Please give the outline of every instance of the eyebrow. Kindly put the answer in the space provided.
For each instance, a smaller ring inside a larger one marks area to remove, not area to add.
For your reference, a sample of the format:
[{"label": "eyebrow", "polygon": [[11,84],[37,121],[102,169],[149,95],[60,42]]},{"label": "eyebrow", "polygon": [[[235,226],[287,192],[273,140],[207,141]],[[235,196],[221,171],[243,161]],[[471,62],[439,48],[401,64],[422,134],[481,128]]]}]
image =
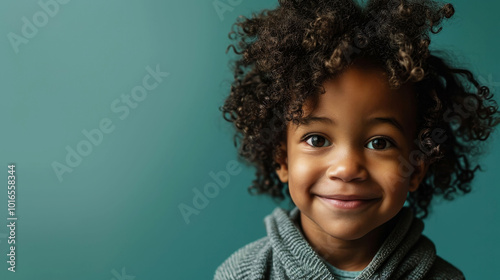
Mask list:
[{"label": "eyebrow", "polygon": [[[309,115],[309,116],[302,118],[301,122],[298,127],[296,125],[295,130],[300,126],[302,125],[307,126],[311,124],[312,123],[322,123],[331,125],[335,123],[335,121],[329,118],[325,117],[315,116]],[[395,118],[391,117],[376,117],[371,119],[369,122],[372,123],[385,123],[391,125],[397,129],[404,134],[405,132],[404,128]]]},{"label": "eyebrow", "polygon": [[308,125],[312,123],[319,122],[319,123],[334,124],[334,121],[331,119],[326,117],[314,116],[310,115],[302,119],[301,124],[302,125]]}]

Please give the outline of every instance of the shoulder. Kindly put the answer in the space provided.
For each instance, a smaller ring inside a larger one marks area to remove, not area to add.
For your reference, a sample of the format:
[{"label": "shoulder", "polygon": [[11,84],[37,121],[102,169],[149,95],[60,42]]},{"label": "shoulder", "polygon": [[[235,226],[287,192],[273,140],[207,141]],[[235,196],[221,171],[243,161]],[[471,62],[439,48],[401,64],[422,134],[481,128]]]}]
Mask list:
[{"label": "shoulder", "polygon": [[426,274],[426,279],[455,279],[459,280],[461,279],[465,279],[465,278],[462,272],[457,268],[445,260],[438,256],[437,256],[431,269],[427,275]]},{"label": "shoulder", "polygon": [[271,248],[268,236],[266,236],[247,245],[241,248],[234,253],[218,267],[215,273],[214,280],[220,280],[229,279],[233,280],[240,279],[252,279],[251,275],[257,275],[262,274],[266,271],[266,267],[271,254]]}]

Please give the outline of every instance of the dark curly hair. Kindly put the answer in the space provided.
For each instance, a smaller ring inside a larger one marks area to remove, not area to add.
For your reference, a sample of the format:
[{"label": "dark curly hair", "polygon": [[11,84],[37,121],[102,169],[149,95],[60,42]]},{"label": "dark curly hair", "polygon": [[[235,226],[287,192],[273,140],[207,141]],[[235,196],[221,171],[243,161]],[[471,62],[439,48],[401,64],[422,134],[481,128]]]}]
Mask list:
[{"label": "dark curly hair", "polygon": [[[433,1],[383,0],[370,0],[364,8],[352,0],[279,0],[279,6],[272,10],[265,10],[248,18],[242,17],[234,24],[229,36],[235,43],[227,47],[236,53],[237,57],[232,63],[234,76],[229,95],[221,109],[225,120],[233,123],[236,129],[234,140],[241,156],[257,168],[256,177],[249,189],[252,193],[266,194],[279,199],[284,199],[284,185],[279,179],[275,170],[280,167],[275,159],[283,157],[283,152],[279,149],[280,143],[286,141],[286,126],[288,122],[301,123],[304,114],[302,106],[307,100],[317,100],[318,95],[324,93],[323,82],[339,74],[358,59],[369,58],[386,72],[390,86],[395,89],[406,83],[411,83],[418,95],[417,141],[420,155],[429,164],[429,168],[417,191],[409,193],[408,201],[418,216],[424,218],[428,215],[430,202],[437,195],[451,201],[456,195],[470,192],[470,183],[479,167],[473,163],[481,151],[481,146],[499,122],[498,106],[488,88],[479,84],[469,70],[452,67],[443,54],[429,50],[430,34],[439,33],[441,21],[452,16],[455,10],[451,4],[441,4]],[[438,141],[443,139],[435,135],[446,135],[446,141]]]}]

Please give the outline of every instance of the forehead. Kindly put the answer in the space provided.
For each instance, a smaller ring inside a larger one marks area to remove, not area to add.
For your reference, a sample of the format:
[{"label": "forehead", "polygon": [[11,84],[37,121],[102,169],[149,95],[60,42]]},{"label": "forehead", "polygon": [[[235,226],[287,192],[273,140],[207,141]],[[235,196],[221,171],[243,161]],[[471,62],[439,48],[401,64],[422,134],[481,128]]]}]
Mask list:
[{"label": "forehead", "polygon": [[381,69],[370,65],[361,64],[352,66],[339,75],[334,78],[327,80],[323,83],[325,93],[318,96],[315,102],[307,102],[304,106],[304,114],[306,117],[320,115],[334,119],[349,126],[356,125],[373,117],[391,117],[396,119],[402,126],[407,127],[406,131],[414,131],[416,123],[416,97],[413,88],[410,84],[406,84],[397,89],[391,88],[387,79],[385,72]]}]

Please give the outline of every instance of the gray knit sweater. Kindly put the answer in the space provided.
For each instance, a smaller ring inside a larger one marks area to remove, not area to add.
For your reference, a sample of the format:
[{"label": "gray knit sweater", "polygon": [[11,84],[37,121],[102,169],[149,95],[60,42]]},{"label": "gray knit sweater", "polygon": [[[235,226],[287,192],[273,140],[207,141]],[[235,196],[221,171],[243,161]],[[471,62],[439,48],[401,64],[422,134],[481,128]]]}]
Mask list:
[{"label": "gray knit sweater", "polygon": [[[229,279],[233,280],[246,279],[252,280],[263,279],[271,279],[275,280],[294,279],[300,280],[307,279],[334,279],[326,265],[305,239],[296,224],[300,213],[297,207],[289,213],[280,208],[276,208],[273,212],[264,219],[267,232],[267,236],[245,246],[234,253],[216,270],[214,280],[220,280]],[[398,215],[397,224],[369,264],[356,279],[464,279],[463,274],[455,267],[436,255],[435,246],[428,238],[421,234],[423,229],[423,222],[419,219],[415,218],[411,210],[405,207]]]}]

